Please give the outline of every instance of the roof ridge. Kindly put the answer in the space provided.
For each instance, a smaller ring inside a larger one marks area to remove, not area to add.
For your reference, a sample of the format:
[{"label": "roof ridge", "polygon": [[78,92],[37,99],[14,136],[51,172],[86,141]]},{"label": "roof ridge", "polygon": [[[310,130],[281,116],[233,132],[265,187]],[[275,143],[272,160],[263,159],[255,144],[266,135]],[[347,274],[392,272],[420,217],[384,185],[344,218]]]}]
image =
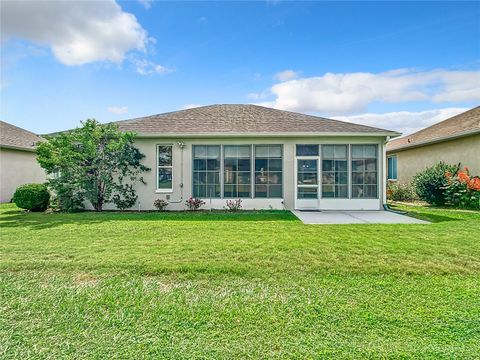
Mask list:
[{"label": "roof ridge", "polygon": [[150,115],[129,119],[112,122],[120,125],[125,124],[132,124],[143,120],[167,117],[177,113],[198,111],[202,109],[220,107],[232,106],[257,108],[266,111],[275,112],[308,118],[316,120],[328,121],[344,125],[352,125],[364,128],[378,131],[391,132],[391,131],[386,129],[350,122],[325,117],[286,110],[279,109],[256,104],[228,103],[224,103],[220,104],[216,104],[204,105],[187,109],[183,109],[162,113]]}]

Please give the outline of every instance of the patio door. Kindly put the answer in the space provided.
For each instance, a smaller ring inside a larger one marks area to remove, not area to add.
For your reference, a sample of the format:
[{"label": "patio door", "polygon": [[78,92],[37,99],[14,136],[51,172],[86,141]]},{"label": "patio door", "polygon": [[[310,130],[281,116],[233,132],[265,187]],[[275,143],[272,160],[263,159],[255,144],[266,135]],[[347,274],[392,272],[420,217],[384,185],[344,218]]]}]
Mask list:
[{"label": "patio door", "polygon": [[295,196],[295,208],[301,210],[314,210],[319,209],[319,188],[320,184],[319,179],[319,157],[297,157],[296,161],[295,178],[296,187]]}]

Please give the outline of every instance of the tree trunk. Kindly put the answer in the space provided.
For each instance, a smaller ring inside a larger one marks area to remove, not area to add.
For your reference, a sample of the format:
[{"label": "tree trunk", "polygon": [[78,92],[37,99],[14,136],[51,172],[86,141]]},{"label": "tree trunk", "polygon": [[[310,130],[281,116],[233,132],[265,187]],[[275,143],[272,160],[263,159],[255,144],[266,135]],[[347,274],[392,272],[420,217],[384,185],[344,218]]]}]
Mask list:
[{"label": "tree trunk", "polygon": [[100,212],[103,210],[104,196],[103,185],[100,181],[97,186],[98,192],[98,194],[97,201],[95,205],[95,211]]}]

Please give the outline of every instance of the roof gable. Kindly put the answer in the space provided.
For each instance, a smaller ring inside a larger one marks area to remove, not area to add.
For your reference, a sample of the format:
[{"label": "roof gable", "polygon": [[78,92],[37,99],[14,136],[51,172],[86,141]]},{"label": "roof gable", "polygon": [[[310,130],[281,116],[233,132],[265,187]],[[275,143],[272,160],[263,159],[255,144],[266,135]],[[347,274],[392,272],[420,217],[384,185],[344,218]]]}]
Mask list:
[{"label": "roof gable", "polygon": [[341,121],[254,105],[232,104],[206,106],[116,122],[122,131],[133,131],[141,135],[183,134],[212,135],[236,135],[243,134],[247,135],[288,134],[322,134],[330,133],[347,134],[358,133],[365,134],[398,136],[398,133],[382,129]]},{"label": "roof gable", "polygon": [[480,106],[479,106],[435,124],[410,135],[406,136],[390,141],[387,145],[387,151],[390,151],[412,147],[419,146],[426,143],[437,141],[441,141],[460,136],[478,132],[480,133]]}]

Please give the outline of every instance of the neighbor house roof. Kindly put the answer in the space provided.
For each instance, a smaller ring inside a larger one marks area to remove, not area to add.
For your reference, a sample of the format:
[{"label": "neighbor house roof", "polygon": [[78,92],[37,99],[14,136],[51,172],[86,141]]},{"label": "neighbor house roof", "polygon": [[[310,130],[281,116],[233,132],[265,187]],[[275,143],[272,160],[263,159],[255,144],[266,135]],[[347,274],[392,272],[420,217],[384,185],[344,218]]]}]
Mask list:
[{"label": "neighbor house roof", "polygon": [[116,122],[122,131],[135,131],[140,137],[177,135],[188,136],[217,136],[221,135],[236,136],[256,136],[283,135],[287,136],[302,135],[343,134],[354,135],[359,134],[372,135],[399,136],[399,133],[377,128],[347,122],[275,109],[254,105],[230,104],[205,106]]},{"label": "neighbor house roof", "polygon": [[410,148],[417,147],[439,142],[451,140],[457,138],[476,134],[480,134],[480,106],[452,117],[410,135],[406,136],[390,141],[387,145],[387,152],[398,151]]},{"label": "neighbor house roof", "polygon": [[6,148],[17,149],[21,150],[34,151],[36,143],[42,140],[41,137],[31,132],[8,123],[0,121],[0,147]]}]

